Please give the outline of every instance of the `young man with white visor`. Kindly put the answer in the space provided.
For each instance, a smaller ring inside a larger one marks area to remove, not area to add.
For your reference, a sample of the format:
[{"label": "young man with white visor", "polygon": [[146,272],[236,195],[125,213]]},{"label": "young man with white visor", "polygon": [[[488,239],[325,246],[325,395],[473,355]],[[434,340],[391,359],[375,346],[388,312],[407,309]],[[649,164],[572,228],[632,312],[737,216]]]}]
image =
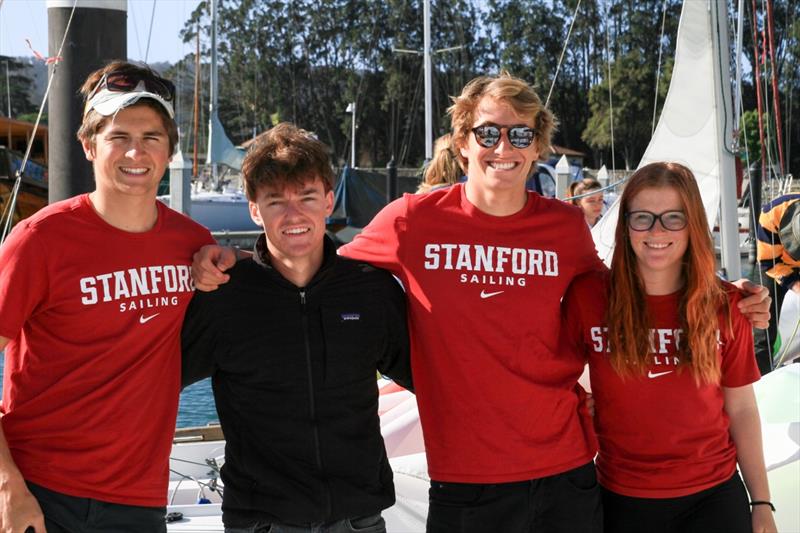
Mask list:
[{"label": "young man with white visor", "polygon": [[116,61],[90,74],[80,91],[86,102],[78,138],[94,170],[96,190],[51,205],[18,224],[0,251],[0,344],[6,350],[0,433],[0,532],[164,532],[169,453],[176,418],[180,380],[180,326],[193,290],[189,268],[194,250],[213,241],[206,229],[156,201],[156,191],[178,140],[173,108],[174,86],[147,67]]}]

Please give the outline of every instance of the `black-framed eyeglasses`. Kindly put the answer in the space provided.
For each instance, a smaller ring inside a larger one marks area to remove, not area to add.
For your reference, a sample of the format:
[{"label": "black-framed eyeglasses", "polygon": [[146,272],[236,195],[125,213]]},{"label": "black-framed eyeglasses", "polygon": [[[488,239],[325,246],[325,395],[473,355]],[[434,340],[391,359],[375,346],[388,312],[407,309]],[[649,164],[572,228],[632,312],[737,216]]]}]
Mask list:
[{"label": "black-framed eyeglasses", "polygon": [[669,231],[679,231],[683,229],[687,226],[688,222],[685,212],[679,210],[667,211],[657,214],[643,210],[626,212],[627,225],[630,229],[636,231],[650,231],[654,226],[656,221],[660,221],[662,227]]},{"label": "black-framed eyeglasses", "polygon": [[501,126],[493,124],[483,124],[472,129],[477,142],[482,146],[486,148],[491,148],[498,144],[502,134],[502,130],[505,130],[510,144],[514,147],[520,149],[524,149],[528,147],[532,144],[536,134],[535,130],[525,125]]},{"label": "black-framed eyeglasses", "polygon": [[134,91],[141,81],[143,83],[146,91],[156,94],[168,102],[175,100],[175,85],[170,81],[162,78],[156,77],[149,73],[137,71],[115,71],[104,75],[87,99],[87,101],[94,97],[103,87],[112,92],[130,92]]}]

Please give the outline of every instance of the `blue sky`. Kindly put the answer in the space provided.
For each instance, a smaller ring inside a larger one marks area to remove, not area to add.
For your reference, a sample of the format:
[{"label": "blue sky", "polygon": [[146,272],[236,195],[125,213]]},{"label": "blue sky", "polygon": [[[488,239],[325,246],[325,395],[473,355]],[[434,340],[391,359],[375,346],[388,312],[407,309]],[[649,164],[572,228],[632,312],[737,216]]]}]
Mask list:
[{"label": "blue sky", "polygon": [[[181,42],[179,35],[185,21],[198,4],[200,0],[128,0],[128,59],[144,61],[152,12],[155,4],[155,12],[148,58],[148,62],[170,61],[174,62],[194,50],[194,44],[185,44]],[[33,56],[25,42],[26,38],[30,40],[35,50],[46,56],[48,50],[47,35],[47,17],[46,0],[0,0],[0,55],[13,56]]]}]

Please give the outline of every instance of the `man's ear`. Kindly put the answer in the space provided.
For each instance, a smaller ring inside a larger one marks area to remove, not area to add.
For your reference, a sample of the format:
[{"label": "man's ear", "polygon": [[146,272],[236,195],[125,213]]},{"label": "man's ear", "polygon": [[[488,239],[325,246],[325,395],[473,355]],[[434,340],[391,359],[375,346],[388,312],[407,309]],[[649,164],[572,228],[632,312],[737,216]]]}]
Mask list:
[{"label": "man's ear", "polygon": [[86,139],[81,141],[81,144],[84,151],[85,156],[88,161],[94,161],[95,157],[95,145],[93,139]]},{"label": "man's ear", "polygon": [[332,214],[333,210],[334,198],[333,191],[331,190],[326,193],[325,198],[326,206],[325,210],[327,218]]},{"label": "man's ear", "polygon": [[260,227],[263,227],[263,221],[260,214],[258,206],[255,202],[249,201],[248,203],[250,214],[250,216],[254,223]]}]

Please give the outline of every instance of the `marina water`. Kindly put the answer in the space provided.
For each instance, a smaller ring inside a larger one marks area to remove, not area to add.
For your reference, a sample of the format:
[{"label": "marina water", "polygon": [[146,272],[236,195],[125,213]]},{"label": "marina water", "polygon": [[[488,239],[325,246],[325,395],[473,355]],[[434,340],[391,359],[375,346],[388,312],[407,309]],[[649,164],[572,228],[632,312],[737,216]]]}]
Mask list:
[{"label": "marina water", "polygon": [[[179,409],[176,427],[180,428],[182,427],[201,426],[206,425],[210,422],[216,422],[218,419],[209,378],[188,387],[181,392]],[[4,365],[4,355],[0,351],[0,377],[2,376]],[[2,390],[2,383],[0,380],[0,393]]]}]

